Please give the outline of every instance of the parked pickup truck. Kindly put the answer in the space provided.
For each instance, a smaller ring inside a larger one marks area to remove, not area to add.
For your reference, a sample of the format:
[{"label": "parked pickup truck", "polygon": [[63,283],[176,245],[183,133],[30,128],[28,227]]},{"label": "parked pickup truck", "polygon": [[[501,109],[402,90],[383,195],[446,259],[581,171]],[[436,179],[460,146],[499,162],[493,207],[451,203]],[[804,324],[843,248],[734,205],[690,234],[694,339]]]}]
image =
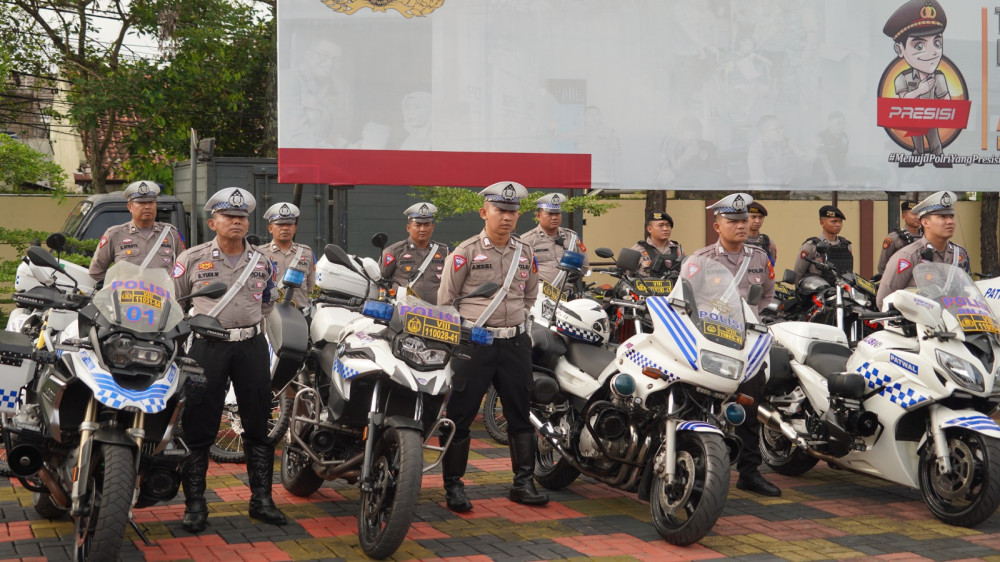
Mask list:
[{"label": "parked pickup truck", "polygon": [[[132,217],[120,192],[92,195],[82,201],[72,210],[61,231],[67,236],[82,240],[91,239],[99,239],[109,227],[128,222]],[[161,195],[157,198],[157,221],[173,224],[177,229],[185,243],[188,244],[189,236],[189,226],[182,201],[175,196]]]}]

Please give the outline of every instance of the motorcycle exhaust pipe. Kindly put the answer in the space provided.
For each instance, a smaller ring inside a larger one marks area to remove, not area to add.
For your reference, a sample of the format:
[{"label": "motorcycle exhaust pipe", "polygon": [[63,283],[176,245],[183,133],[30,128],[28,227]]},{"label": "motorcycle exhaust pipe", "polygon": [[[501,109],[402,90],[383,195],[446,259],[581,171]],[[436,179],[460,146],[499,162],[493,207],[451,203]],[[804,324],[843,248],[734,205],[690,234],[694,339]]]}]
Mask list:
[{"label": "motorcycle exhaust pipe", "polygon": [[570,454],[565,451],[554,434],[554,429],[550,423],[544,423],[538,418],[534,412],[529,412],[529,417],[530,421],[537,431],[572,467],[586,475],[591,475],[589,471],[581,466]]},{"label": "motorcycle exhaust pipe", "polygon": [[8,454],[8,465],[13,475],[20,478],[25,478],[33,476],[39,472],[43,467],[43,454],[41,450],[34,445],[23,444],[13,447]]},{"label": "motorcycle exhaust pipe", "polygon": [[810,448],[804,438],[800,436],[792,425],[781,417],[780,413],[764,404],[758,404],[757,409],[757,419],[766,426],[779,431],[787,438],[798,446],[809,452]]},{"label": "motorcycle exhaust pipe", "polygon": [[71,502],[66,492],[58,483],[47,468],[43,467],[37,471],[37,475],[49,491],[56,504],[66,509],[70,509]]}]

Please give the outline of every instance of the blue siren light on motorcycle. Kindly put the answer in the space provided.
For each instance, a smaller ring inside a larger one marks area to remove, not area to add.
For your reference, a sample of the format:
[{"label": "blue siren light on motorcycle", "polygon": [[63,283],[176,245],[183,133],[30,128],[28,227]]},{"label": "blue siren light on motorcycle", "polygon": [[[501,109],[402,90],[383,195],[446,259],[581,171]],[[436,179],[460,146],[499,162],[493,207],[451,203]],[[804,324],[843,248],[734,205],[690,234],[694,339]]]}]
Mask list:
[{"label": "blue siren light on motorcycle", "polygon": [[470,339],[474,344],[481,345],[491,345],[493,342],[493,335],[487,328],[476,326],[471,329]]},{"label": "blue siren light on motorcycle", "polygon": [[367,300],[364,304],[362,312],[363,315],[377,320],[388,321],[392,319],[393,312],[394,308],[392,304],[382,302],[373,300]]},{"label": "blue siren light on motorcycle", "polygon": [[727,421],[734,425],[740,425],[744,423],[746,419],[746,411],[743,406],[737,403],[728,403],[725,407],[724,413]]},{"label": "blue siren light on motorcycle", "polygon": [[287,286],[297,288],[302,286],[305,276],[305,272],[293,268],[285,269],[285,271],[281,282]]},{"label": "blue siren light on motorcycle", "polygon": [[620,373],[613,378],[611,382],[611,387],[614,392],[622,396],[627,396],[633,394],[636,389],[636,384],[635,380],[631,375],[624,373]]},{"label": "blue siren light on motorcycle", "polygon": [[562,256],[557,267],[564,270],[576,271],[581,269],[583,264],[584,256],[582,253],[566,250]]}]

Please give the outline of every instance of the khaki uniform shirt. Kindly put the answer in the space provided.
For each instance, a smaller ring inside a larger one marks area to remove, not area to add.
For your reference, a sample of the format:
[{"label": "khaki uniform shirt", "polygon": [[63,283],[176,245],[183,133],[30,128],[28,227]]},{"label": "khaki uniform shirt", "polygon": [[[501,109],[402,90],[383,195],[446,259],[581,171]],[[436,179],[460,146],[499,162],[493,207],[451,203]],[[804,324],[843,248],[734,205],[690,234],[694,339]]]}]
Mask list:
[{"label": "khaki uniform shirt", "polygon": [[[305,245],[293,243],[288,251],[282,251],[274,241],[260,248],[276,267],[274,274],[275,283],[280,285],[285,271],[290,268],[300,269],[306,273],[303,285],[293,290],[292,299],[298,308],[302,308],[308,305],[310,294],[315,284],[315,258],[311,248]],[[302,248],[301,256],[297,262],[293,263],[295,256],[300,248]]]},{"label": "khaki uniform shirt", "polygon": [[[537,260],[539,279],[552,284],[559,272],[557,266],[565,250],[564,245],[568,244],[575,233],[570,229],[560,227],[556,236],[550,236],[539,226],[521,236],[521,241],[531,246]],[[586,253],[586,248],[579,237],[577,237],[577,247],[573,250],[584,254],[582,272],[586,273],[589,268],[589,259]],[[562,244],[556,244],[557,237],[562,239]]]},{"label": "khaki uniform shirt", "polygon": [[877,273],[884,273],[887,264],[890,258],[897,252],[920,237],[920,233],[913,235],[911,232],[909,240],[901,234],[902,230],[894,230],[888,234],[883,242],[880,256],[877,268]]},{"label": "khaki uniform shirt", "polygon": [[[796,274],[796,283],[807,275],[819,275],[820,271],[812,264],[804,259],[807,258],[822,262],[823,260],[816,250],[816,245],[811,239],[807,239],[800,248],[800,251],[793,268]],[[836,246],[847,240],[839,236],[833,241],[827,240],[831,246]],[[848,251],[853,252],[851,243],[847,242]],[[820,240],[826,239],[824,235],[820,234]]]},{"label": "khaki uniform shirt", "polygon": [[449,249],[447,245],[431,240],[426,248],[421,249],[417,247],[410,236],[405,240],[399,241],[384,249],[380,262],[381,274],[383,278],[392,280],[395,287],[405,287],[419,270],[436,243],[437,247],[431,262],[417,280],[410,288],[421,299],[432,304],[437,304],[437,295],[440,285],[445,262]]},{"label": "khaki uniform shirt", "polygon": [[[671,248],[676,248],[678,262],[682,260],[685,254],[680,244],[676,241],[670,240],[665,248],[659,248],[652,242],[651,238],[647,237],[644,246],[643,242],[638,242],[629,249],[637,251],[641,254],[639,268],[636,274],[641,277],[646,277],[650,275],[650,268],[655,258],[659,255],[668,253]],[[668,268],[673,266],[675,262],[668,261],[666,265]]]},{"label": "khaki uniform shirt", "polygon": [[[235,269],[221,251],[217,238],[182,252],[174,266],[173,274],[177,297],[183,297],[212,282],[221,282],[232,287],[250,262],[252,251],[262,251],[259,247],[245,244],[244,253]],[[273,266],[267,256],[263,253],[243,286],[217,316],[223,327],[229,328],[256,326],[262,319],[262,304],[269,299],[270,292],[275,286]],[[193,299],[192,314],[207,314],[215,305],[218,299],[198,297]]]},{"label": "khaki uniform shirt", "polygon": [[728,252],[718,241],[716,244],[699,249],[693,255],[711,258],[725,266],[733,275],[737,273],[744,259],[750,260],[746,271],[741,279],[737,280],[737,286],[741,296],[745,299],[751,285],[760,285],[764,288],[756,308],[758,315],[770,304],[773,299],[775,290],[774,271],[767,253],[757,246],[744,245],[740,252]]},{"label": "khaki uniform shirt", "polygon": [[[912,276],[914,267],[921,262],[942,263],[954,264],[968,273],[972,270],[967,250],[949,241],[946,249],[943,253],[933,249],[926,237],[922,237],[895,253],[888,261],[883,277],[880,282],[876,299],[877,306],[881,309],[884,299],[897,290],[907,288],[915,285]],[[920,255],[925,248],[931,248],[932,252],[930,260],[926,260]]]},{"label": "khaki uniform shirt", "polygon": [[[485,282],[492,281],[502,286],[513,261],[516,240],[513,236],[504,247],[494,246],[484,230],[480,234],[465,241],[447,256],[438,296],[438,303],[449,304],[456,298],[469,293]],[[515,275],[510,284],[510,289],[499,306],[484,324],[488,327],[512,327],[520,325],[527,317],[527,312],[535,303],[539,284],[537,267],[532,249],[529,245],[523,244]],[[459,311],[464,320],[475,322],[495,297],[465,299],[459,303]]]},{"label": "khaki uniform shirt", "polygon": [[97,281],[103,280],[112,263],[123,261],[139,265],[144,261],[149,252],[154,250],[152,246],[160,236],[164,228],[169,226],[171,231],[162,242],[159,248],[155,249],[157,256],[150,261],[148,267],[170,269],[177,257],[186,248],[175,227],[166,223],[154,222],[152,229],[146,233],[136,226],[134,222],[130,222],[108,228],[101,238],[89,267],[89,275]]}]

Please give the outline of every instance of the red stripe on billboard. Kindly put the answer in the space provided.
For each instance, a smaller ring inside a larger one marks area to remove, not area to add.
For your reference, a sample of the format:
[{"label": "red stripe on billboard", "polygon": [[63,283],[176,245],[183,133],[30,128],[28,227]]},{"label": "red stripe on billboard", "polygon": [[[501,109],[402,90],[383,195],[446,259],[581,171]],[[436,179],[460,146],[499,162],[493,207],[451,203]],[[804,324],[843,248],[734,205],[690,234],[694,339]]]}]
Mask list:
[{"label": "red stripe on billboard", "polygon": [[582,189],[591,187],[591,154],[460,152],[338,149],[297,149],[283,148],[278,150],[278,182],[283,183],[312,183],[338,185],[433,185],[471,187],[486,186],[502,180],[516,181],[531,188],[571,188]]},{"label": "red stripe on billboard", "polygon": [[929,128],[963,129],[967,127],[972,102],[968,100],[946,100],[885,98],[878,98],[878,125],[883,127],[907,131],[909,136],[926,134]]}]

